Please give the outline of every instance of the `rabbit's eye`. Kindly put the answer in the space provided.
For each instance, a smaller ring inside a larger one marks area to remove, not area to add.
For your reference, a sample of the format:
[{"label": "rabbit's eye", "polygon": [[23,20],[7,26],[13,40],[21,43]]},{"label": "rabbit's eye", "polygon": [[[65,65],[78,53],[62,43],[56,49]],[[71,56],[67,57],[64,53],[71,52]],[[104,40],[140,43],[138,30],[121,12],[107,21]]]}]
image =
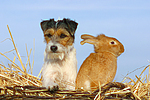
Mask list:
[{"label": "rabbit's eye", "polygon": [[110,44],[115,44],[115,42],[113,41],[111,41]]}]

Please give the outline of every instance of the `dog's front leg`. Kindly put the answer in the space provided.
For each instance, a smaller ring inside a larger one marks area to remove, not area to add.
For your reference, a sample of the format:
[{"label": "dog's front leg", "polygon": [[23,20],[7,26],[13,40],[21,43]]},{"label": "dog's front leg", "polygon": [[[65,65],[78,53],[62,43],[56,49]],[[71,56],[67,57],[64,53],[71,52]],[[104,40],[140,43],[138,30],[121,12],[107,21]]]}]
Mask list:
[{"label": "dog's front leg", "polygon": [[58,85],[55,81],[58,75],[58,72],[53,72],[51,73],[46,73],[42,75],[44,75],[43,78],[43,86],[44,86],[50,90],[50,91],[54,91],[59,89]]}]

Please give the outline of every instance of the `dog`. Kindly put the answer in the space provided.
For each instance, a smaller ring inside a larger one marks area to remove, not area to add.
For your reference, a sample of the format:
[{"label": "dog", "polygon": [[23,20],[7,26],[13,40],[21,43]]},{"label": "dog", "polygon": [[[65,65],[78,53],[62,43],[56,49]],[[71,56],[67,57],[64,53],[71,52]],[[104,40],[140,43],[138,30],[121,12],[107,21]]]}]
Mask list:
[{"label": "dog", "polygon": [[41,73],[42,78],[42,82],[43,86],[44,86],[52,91],[55,90],[59,90],[57,89],[62,88],[68,90],[74,90],[75,88],[75,81],[77,74],[77,67],[76,50],[74,47],[74,43],[75,35],[74,35],[78,25],[78,23],[74,21],[67,18],[62,19],[64,20],[58,20],[56,21],[53,19],[43,21],[40,23],[42,31],[43,31],[45,39],[46,45],[46,47],[44,55],[44,63],[42,69],[42,75]]}]

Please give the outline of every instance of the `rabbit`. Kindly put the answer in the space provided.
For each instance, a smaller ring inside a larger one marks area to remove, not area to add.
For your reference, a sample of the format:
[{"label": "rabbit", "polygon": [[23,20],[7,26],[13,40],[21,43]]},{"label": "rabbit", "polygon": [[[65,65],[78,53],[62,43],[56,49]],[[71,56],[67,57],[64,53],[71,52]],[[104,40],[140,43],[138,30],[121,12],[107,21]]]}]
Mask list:
[{"label": "rabbit", "polygon": [[104,34],[101,34],[96,37],[87,34],[83,34],[82,36],[81,34],[81,39],[83,39],[84,40],[79,43],[82,45],[86,43],[92,44],[94,45],[94,49],[95,53],[92,53],[85,59],[80,68],[76,78],[76,89],[78,88],[86,90],[92,91],[93,88],[97,88],[100,84],[101,86],[103,85],[113,81],[114,78],[116,73],[117,67],[117,57],[121,55],[124,51],[124,47],[123,44],[116,39],[112,37],[105,36]]}]

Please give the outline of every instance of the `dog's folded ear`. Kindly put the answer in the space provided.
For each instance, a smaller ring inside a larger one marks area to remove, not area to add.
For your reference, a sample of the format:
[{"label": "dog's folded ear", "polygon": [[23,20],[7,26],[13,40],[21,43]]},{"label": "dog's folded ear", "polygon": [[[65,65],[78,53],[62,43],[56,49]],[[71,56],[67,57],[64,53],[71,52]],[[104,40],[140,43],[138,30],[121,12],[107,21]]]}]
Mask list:
[{"label": "dog's folded ear", "polygon": [[64,18],[63,21],[67,26],[67,29],[71,34],[73,36],[77,28],[78,23],[72,20]]},{"label": "dog's folded ear", "polygon": [[51,20],[46,20],[41,22],[40,24],[43,31],[44,31],[50,28],[54,28],[56,23],[57,22],[53,20],[55,19],[49,19]]},{"label": "dog's folded ear", "polygon": [[63,20],[54,21],[54,19],[46,20],[41,22],[40,24],[43,31],[43,32],[50,28],[55,28],[53,29],[57,28],[56,29],[59,27],[65,28],[71,35],[72,36],[74,37],[74,34],[77,28],[78,23],[74,21],[67,18],[68,19],[64,18]]}]

